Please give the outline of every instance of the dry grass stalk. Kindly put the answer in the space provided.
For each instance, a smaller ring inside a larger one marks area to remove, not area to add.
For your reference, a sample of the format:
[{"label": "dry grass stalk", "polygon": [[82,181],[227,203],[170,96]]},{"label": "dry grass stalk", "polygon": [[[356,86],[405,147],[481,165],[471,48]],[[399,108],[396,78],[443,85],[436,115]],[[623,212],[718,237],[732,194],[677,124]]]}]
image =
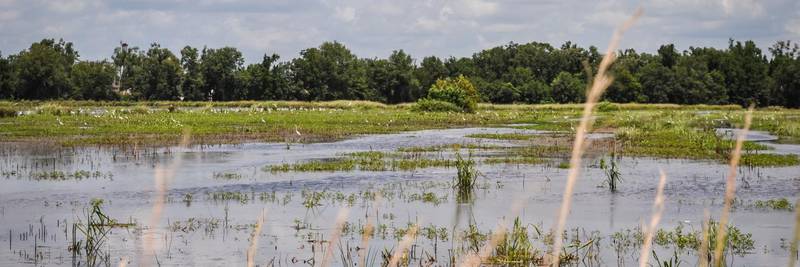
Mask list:
[{"label": "dry grass stalk", "polygon": [[583,110],[583,114],[577,128],[570,161],[570,166],[561,206],[558,213],[556,226],[553,231],[555,239],[551,257],[553,266],[559,266],[559,256],[563,241],[560,237],[564,229],[567,217],[571,207],[571,201],[575,183],[580,172],[581,161],[585,146],[584,146],[586,134],[590,129],[593,109],[601,96],[614,79],[607,72],[616,57],[615,51],[617,48],[622,35],[642,14],[642,10],[640,7],[621,27],[617,28],[612,37],[605,55],[599,65],[598,72],[587,93],[587,98]]},{"label": "dry grass stalk", "polygon": [[[162,166],[157,166],[155,170],[154,180],[156,189],[155,192],[151,214],[148,223],[148,229],[144,232],[143,253],[143,257],[139,257],[142,266],[149,266],[150,264],[149,260],[155,253],[153,246],[158,225],[162,215],[166,198],[167,186],[174,175],[176,170],[182,164],[182,157],[176,157],[174,161],[166,167]],[[179,147],[188,147],[191,135],[189,131],[185,130],[179,145]]]},{"label": "dry grass stalk", "polygon": [[[374,225],[373,225],[368,212],[366,218],[366,223],[362,237],[361,243],[359,246],[359,251],[357,252],[359,259],[359,266],[366,266],[366,253],[368,253],[370,240],[374,232]],[[377,208],[382,201],[382,196],[380,192],[377,192],[372,204],[376,211],[376,217],[378,216],[377,212]]]},{"label": "dry grass stalk", "polygon": [[732,153],[729,166],[729,172],[727,177],[724,205],[720,219],[716,241],[714,255],[714,266],[718,267],[722,266],[722,257],[727,239],[727,227],[731,205],[735,196],[736,184],[736,177],[738,164],[741,157],[741,152],[745,138],[749,130],[752,120],[753,106],[751,106],[745,114],[744,126],[738,133],[734,150]]},{"label": "dry grass stalk", "polygon": [[[478,254],[470,253],[459,266],[464,267],[478,267],[484,260],[488,258],[496,247],[504,238],[507,231],[507,223],[505,219],[501,219],[494,231],[490,239],[480,250]],[[524,199],[518,199],[512,204],[511,213],[508,218],[516,218],[524,205]]]},{"label": "dry grass stalk", "polygon": [[799,198],[795,205],[796,215],[795,219],[796,221],[795,223],[794,236],[790,246],[789,257],[789,262],[788,267],[792,267],[796,266],[798,250],[798,243],[800,240],[800,207],[800,200]]},{"label": "dry grass stalk", "polygon": [[403,255],[407,249],[411,246],[412,242],[416,239],[416,235],[418,228],[417,224],[412,225],[406,233],[401,241],[399,242],[397,247],[389,261],[387,267],[397,267]]},{"label": "dry grass stalk", "polygon": [[708,267],[708,244],[710,217],[710,213],[707,208],[704,213],[704,218],[702,228],[702,241],[700,245],[699,254],[699,262],[698,267]]},{"label": "dry grass stalk", "polygon": [[257,222],[252,236],[250,242],[247,252],[247,267],[251,267],[255,266],[255,257],[258,245],[258,242],[260,235],[263,223],[265,218],[266,212],[265,210],[262,210]]},{"label": "dry grass stalk", "polygon": [[645,230],[645,236],[643,245],[641,249],[639,263],[639,267],[646,267],[649,259],[650,253],[650,249],[653,239],[654,234],[661,218],[664,210],[664,201],[665,199],[663,193],[666,181],[666,175],[663,170],[660,170],[660,178],[657,189],[656,195],[653,206],[653,212],[650,223]]},{"label": "dry grass stalk", "polygon": [[328,241],[328,245],[324,253],[321,266],[324,267],[328,267],[332,258],[334,246],[337,244],[342,232],[344,226],[347,220],[349,213],[349,208],[343,207],[339,209],[335,223],[335,227],[332,231],[330,240]]}]

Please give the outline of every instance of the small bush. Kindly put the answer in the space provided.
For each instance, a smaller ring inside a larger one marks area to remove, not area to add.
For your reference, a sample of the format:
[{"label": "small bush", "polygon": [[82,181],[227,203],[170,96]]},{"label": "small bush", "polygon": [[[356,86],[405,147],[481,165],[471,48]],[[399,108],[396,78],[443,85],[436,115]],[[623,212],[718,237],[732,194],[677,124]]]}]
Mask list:
[{"label": "small bush", "polygon": [[617,111],[621,109],[620,108],[617,104],[605,101],[598,103],[597,106],[598,111],[603,112],[613,111]]},{"label": "small bush", "polygon": [[418,101],[412,108],[413,111],[434,112],[463,112],[462,108],[459,107],[452,103],[438,100],[423,98]]},{"label": "small bush", "polygon": [[14,117],[17,116],[17,111],[11,108],[7,107],[0,107],[0,118],[10,117]]},{"label": "small bush", "polygon": [[439,79],[430,89],[428,93],[427,99],[442,101],[451,103],[458,107],[462,112],[474,112],[479,98],[478,93],[473,84],[465,77],[462,75],[456,78]]}]

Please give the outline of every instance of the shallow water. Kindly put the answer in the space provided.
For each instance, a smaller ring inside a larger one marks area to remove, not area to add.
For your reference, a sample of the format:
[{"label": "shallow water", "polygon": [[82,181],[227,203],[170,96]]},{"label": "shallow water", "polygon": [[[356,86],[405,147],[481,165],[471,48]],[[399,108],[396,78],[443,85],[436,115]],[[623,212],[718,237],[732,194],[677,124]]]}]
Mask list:
[{"label": "shallow water", "polygon": [[[566,171],[551,164],[529,165],[478,165],[480,186],[471,204],[458,203],[449,184],[455,175],[455,168],[433,168],[402,172],[304,172],[272,173],[261,170],[262,166],[338,157],[345,153],[372,150],[389,152],[401,147],[470,143],[517,146],[520,142],[469,138],[464,136],[477,133],[543,133],[537,131],[502,128],[466,128],[365,136],[339,142],[308,144],[253,144],[129,150],[99,147],[59,149],[44,145],[7,143],[0,146],[2,178],[0,182],[0,241],[9,247],[0,251],[0,265],[72,265],[73,257],[67,248],[71,238],[71,224],[85,216],[85,208],[93,197],[105,199],[105,212],[122,222],[134,221],[139,226],[128,229],[114,229],[108,243],[111,265],[123,259],[133,266],[149,262],[170,266],[199,265],[244,265],[253,223],[263,209],[267,212],[256,259],[259,264],[290,265],[308,265],[312,258],[317,266],[323,258],[322,248],[328,245],[308,241],[329,239],[338,211],[343,208],[348,211],[348,223],[356,229],[366,223],[366,214],[377,215],[377,224],[388,228],[385,239],[380,235],[370,243],[370,256],[380,262],[380,250],[397,246],[391,228],[403,228],[409,223],[446,228],[450,235],[447,240],[430,240],[420,236],[415,243],[416,256],[430,254],[441,265],[447,265],[451,249],[461,246],[452,239],[453,230],[474,222],[482,231],[492,230],[501,218],[512,219],[518,215],[524,222],[550,229],[561,201]],[[665,192],[667,199],[661,227],[670,229],[680,224],[689,229],[699,229],[706,208],[715,218],[719,215],[725,185],[726,165],[710,161],[640,158],[622,158],[619,163],[623,181],[616,195],[600,186],[605,178],[596,158],[587,158],[577,185],[568,227],[600,232],[599,265],[617,265],[620,257],[626,265],[635,265],[638,249],[619,257],[611,247],[609,235],[617,231],[634,228],[649,218],[660,168],[669,175]],[[747,205],[753,201],[780,198],[797,199],[800,191],[800,173],[797,167],[776,168],[739,168],[736,198],[742,203],[732,214],[732,224],[753,235],[756,248],[746,255],[733,257],[734,266],[772,266],[788,262],[787,238],[794,232],[793,212],[757,209]],[[174,163],[178,159],[182,159],[169,182],[168,200],[157,231],[155,258],[143,258],[142,232],[151,214],[155,169]],[[87,170],[92,177],[60,181],[32,180],[32,176],[55,171],[70,173]],[[327,192],[341,197],[325,197],[317,208],[304,208],[304,192]],[[358,230],[343,235],[341,245],[355,248],[361,240]],[[777,153],[799,153],[800,145],[771,144]],[[377,203],[362,197],[363,192],[383,190],[386,199]],[[433,193],[443,200],[438,204],[416,200],[414,194]],[[212,195],[219,192],[242,193],[236,200],[215,200]],[[686,249],[679,254],[686,265],[694,265],[698,256]],[[656,247],[660,256],[672,254],[672,248]],[[518,214],[512,214],[512,202],[525,205]],[[339,248],[332,252],[334,265],[340,265]],[[217,179],[215,173],[236,175],[236,179]],[[452,153],[436,152],[429,154],[446,157]],[[592,140],[610,137],[598,134]],[[197,224],[186,224],[186,220],[196,220]]]}]

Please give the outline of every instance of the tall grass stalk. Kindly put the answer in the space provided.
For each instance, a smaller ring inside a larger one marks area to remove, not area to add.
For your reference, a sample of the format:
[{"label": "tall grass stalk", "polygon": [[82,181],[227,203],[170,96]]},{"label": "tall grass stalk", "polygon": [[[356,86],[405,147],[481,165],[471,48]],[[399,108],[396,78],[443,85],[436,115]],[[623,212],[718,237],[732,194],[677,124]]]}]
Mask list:
[{"label": "tall grass stalk", "polygon": [[408,228],[408,230],[402,239],[398,244],[397,249],[392,255],[387,265],[389,267],[397,267],[405,252],[411,245],[416,238],[418,228],[418,224],[414,224]]},{"label": "tall grass stalk", "polygon": [[[623,32],[632,26],[635,21],[642,15],[642,10],[640,7],[621,27],[617,28],[612,37],[605,55],[602,60],[599,66],[598,71],[587,93],[587,99],[583,109],[583,114],[576,132],[575,140],[573,146],[567,180],[563,196],[562,204],[557,215],[557,222],[553,231],[554,236],[559,237],[564,229],[567,217],[571,207],[571,200],[575,183],[580,172],[581,160],[585,148],[584,145],[586,134],[590,128],[592,119],[592,114],[595,105],[603,93],[611,83],[613,79],[607,72],[610,66],[614,61],[616,57],[616,50],[620,41]],[[552,266],[559,266],[560,254],[563,241],[561,238],[555,238],[551,256]]]},{"label": "tall grass stalk", "polygon": [[715,267],[722,267],[722,255],[726,246],[729,215],[733,200],[735,196],[737,168],[739,162],[744,141],[751,124],[754,107],[751,105],[745,114],[745,118],[743,127],[738,133],[734,150],[731,155],[728,174],[726,184],[726,188],[723,208],[719,223],[719,234],[717,236],[713,262]]},{"label": "tall grass stalk", "polygon": [[710,225],[711,220],[710,213],[707,208],[704,212],[704,218],[702,226],[702,242],[700,243],[699,256],[699,260],[698,267],[707,267],[709,260],[708,252]]},{"label": "tall grass stalk", "polygon": [[790,246],[789,257],[789,262],[788,267],[792,267],[796,266],[798,253],[798,243],[800,240],[800,200],[799,198],[795,205],[795,210],[796,210],[794,235]]},{"label": "tall grass stalk", "polygon": [[261,214],[259,216],[253,232],[247,252],[247,267],[255,267],[255,257],[258,246],[258,243],[263,223],[266,215],[266,211],[262,210]]},{"label": "tall grass stalk", "polygon": [[[154,178],[156,190],[148,226],[149,226],[148,230],[144,233],[144,238],[142,256],[138,258],[142,266],[150,266],[150,258],[155,255],[153,245],[155,241],[155,236],[163,211],[166,198],[167,185],[174,175],[176,170],[182,163],[182,156],[176,156],[174,161],[166,167],[162,166],[156,167]],[[180,143],[180,147],[188,147],[190,141],[191,133],[187,130],[185,130]]]},{"label": "tall grass stalk", "polygon": [[642,248],[640,253],[639,264],[640,267],[646,267],[649,259],[650,248],[652,244],[654,234],[662,216],[664,209],[664,196],[663,192],[666,181],[666,175],[663,170],[660,170],[660,177],[653,206],[653,213],[649,224],[645,230],[645,236]]},{"label": "tall grass stalk", "polygon": [[[358,251],[359,262],[359,266],[367,266],[366,263],[367,262],[366,258],[368,254],[370,240],[374,232],[374,226],[368,212],[366,217],[366,225],[363,232],[360,246],[358,247],[362,249]],[[378,216],[377,212],[377,208],[382,201],[382,195],[380,191],[378,191],[372,203],[372,207],[376,210],[376,220]]]},{"label": "tall grass stalk", "polygon": [[338,243],[340,237],[344,226],[347,220],[349,213],[349,208],[345,207],[341,207],[338,212],[335,223],[336,223],[336,227],[332,231],[328,246],[325,250],[321,266],[325,267],[329,266],[330,262],[332,259],[334,246]]},{"label": "tall grass stalk", "polygon": [[[464,267],[478,267],[484,260],[488,258],[494,249],[505,239],[507,231],[506,221],[502,218],[498,223],[497,227],[495,228],[491,237],[487,243],[482,247],[478,253],[470,253],[459,266]],[[524,198],[519,198],[512,204],[511,215],[507,218],[513,217],[517,218],[524,204]]]},{"label": "tall grass stalk", "polygon": [[456,162],[457,174],[454,180],[454,188],[457,190],[456,195],[459,202],[467,202],[471,200],[477,180],[477,171],[475,168],[475,161],[470,157],[469,159],[465,159],[458,153],[456,153]]}]

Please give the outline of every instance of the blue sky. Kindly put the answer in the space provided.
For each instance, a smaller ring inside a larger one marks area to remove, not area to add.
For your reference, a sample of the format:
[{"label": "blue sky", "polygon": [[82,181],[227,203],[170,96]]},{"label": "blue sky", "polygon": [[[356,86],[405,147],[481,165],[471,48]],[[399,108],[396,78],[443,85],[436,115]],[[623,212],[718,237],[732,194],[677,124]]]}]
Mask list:
[{"label": "blue sky", "polygon": [[16,53],[43,38],[63,38],[74,43],[84,60],[109,58],[114,47],[122,40],[139,47],[146,47],[154,41],[176,52],[185,45],[214,47],[233,46],[240,49],[248,62],[258,62],[264,53],[279,53],[284,60],[296,57],[300,50],[331,40],[341,41],[360,57],[387,57],[394,49],[403,49],[418,59],[428,55],[446,56],[467,56],[482,49],[510,42],[543,41],[558,46],[568,39],[584,47],[594,45],[603,49],[609,40],[612,30],[623,21],[638,7],[644,8],[644,16],[623,38],[621,47],[653,52],[663,43],[675,43],[680,50],[695,46],[726,47],[729,37],[740,40],[753,39],[763,50],[778,40],[800,41],[800,0],[655,0],[637,1],[615,0],[582,1],[572,0],[420,0],[270,0],[264,1],[242,0],[0,0],[0,50],[3,54]]}]

